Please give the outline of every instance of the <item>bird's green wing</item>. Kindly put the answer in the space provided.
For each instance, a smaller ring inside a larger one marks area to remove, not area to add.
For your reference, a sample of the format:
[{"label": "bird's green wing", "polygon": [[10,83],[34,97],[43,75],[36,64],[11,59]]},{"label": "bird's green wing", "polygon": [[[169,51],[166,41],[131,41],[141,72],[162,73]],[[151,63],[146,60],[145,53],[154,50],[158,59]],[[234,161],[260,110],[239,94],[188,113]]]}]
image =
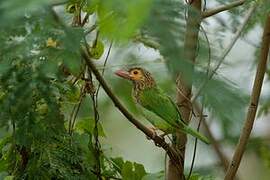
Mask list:
[{"label": "bird's green wing", "polygon": [[197,131],[188,126],[184,120],[182,119],[181,114],[177,106],[176,105],[169,96],[168,97],[170,100],[172,104],[173,104],[179,115],[180,121],[179,119],[179,124],[181,124],[181,128],[182,126],[181,131],[182,131],[191,135],[199,139],[207,144],[211,144],[210,143],[209,139],[204,136]]},{"label": "bird's green wing", "polygon": [[171,101],[166,94],[163,93],[160,89],[156,88],[153,88],[149,89],[144,89],[140,96],[140,100],[139,102],[143,107],[159,116],[160,117],[169,124],[174,127],[178,125],[179,117],[178,111],[175,109],[174,104],[171,103]]},{"label": "bird's green wing", "polygon": [[144,90],[140,97],[140,104],[149,111],[153,112],[154,113],[161,118],[161,120],[165,121],[174,128],[175,128],[175,131],[179,131],[190,134],[191,135],[195,137],[208,144],[209,144],[209,140],[207,138],[191,128],[182,120],[181,115],[175,103],[164,93],[159,89],[157,88],[152,88],[150,89]]},{"label": "bird's green wing", "polygon": [[164,132],[169,134],[173,132],[174,132],[174,128],[169,124],[165,121],[159,116],[143,107],[141,105],[137,105],[137,109],[139,112],[140,113],[155,127]]},{"label": "bird's green wing", "polygon": [[177,112],[178,112],[179,120],[180,122],[179,123],[184,126],[186,125],[186,123],[182,118],[180,111],[177,106],[169,96],[167,96],[171,103],[174,107]]}]

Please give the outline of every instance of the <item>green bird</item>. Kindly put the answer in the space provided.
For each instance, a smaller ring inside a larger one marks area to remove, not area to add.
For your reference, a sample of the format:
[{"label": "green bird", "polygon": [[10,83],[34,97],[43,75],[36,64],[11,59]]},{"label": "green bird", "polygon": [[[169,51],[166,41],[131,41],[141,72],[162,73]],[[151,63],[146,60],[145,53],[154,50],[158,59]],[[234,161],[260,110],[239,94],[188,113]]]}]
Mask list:
[{"label": "green bird", "polygon": [[137,106],[140,111],[151,124],[156,128],[162,131],[166,134],[171,134],[177,132],[181,132],[189,134],[199,139],[205,143],[210,144],[209,140],[204,136],[199,133],[188,126],[183,120],[176,104],[172,101],[170,97],[165,94],[157,85],[154,79],[150,73],[144,69],[139,67],[133,67],[127,71],[123,70],[119,70],[115,72],[115,74],[125,79],[132,81],[133,85],[133,89],[132,94],[134,100],[138,106]]}]

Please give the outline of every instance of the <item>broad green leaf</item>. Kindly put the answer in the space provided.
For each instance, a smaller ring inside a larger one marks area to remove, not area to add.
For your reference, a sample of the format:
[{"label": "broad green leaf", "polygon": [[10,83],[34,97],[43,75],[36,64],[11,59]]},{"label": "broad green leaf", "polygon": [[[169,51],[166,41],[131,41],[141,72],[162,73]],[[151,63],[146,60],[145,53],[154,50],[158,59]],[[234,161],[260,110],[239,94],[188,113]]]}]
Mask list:
[{"label": "broad green leaf", "polygon": [[143,166],[143,165],[133,162],[135,163],[133,163],[129,161],[127,161],[123,164],[121,173],[123,180],[141,180],[146,174],[146,172]]},{"label": "broad green leaf", "polygon": [[83,11],[89,13],[89,14],[93,14],[98,8],[100,1],[101,0],[85,0],[85,3],[82,8]]},{"label": "broad green leaf", "polygon": [[113,164],[112,164],[116,170],[117,170],[120,174],[124,164],[124,161],[122,157],[117,157],[115,158],[111,158],[111,159],[113,162]]},{"label": "broad green leaf", "polygon": [[146,172],[143,165],[141,164],[139,164],[135,162],[133,163],[134,165],[134,170],[135,178],[138,179],[142,179],[143,176],[145,176]]},{"label": "broad green leaf", "polygon": [[112,1],[100,1],[98,8],[99,24],[100,28],[100,32],[111,39],[118,40],[125,40],[129,39],[138,28],[142,25],[148,14],[151,7],[152,0],[136,0],[132,1],[120,0],[116,0]]},{"label": "broad green leaf", "polygon": [[122,168],[122,172],[121,172],[123,180],[135,180],[135,177],[133,171],[133,166],[132,162],[128,161],[126,161],[123,166]]},{"label": "broad green leaf", "polygon": [[64,50],[61,54],[61,56],[60,57],[64,64],[71,73],[77,76],[80,74],[81,70],[81,61],[80,54],[75,52],[67,51],[69,50]]},{"label": "broad green leaf", "polygon": [[5,137],[0,140],[0,150],[2,150],[7,144],[11,143],[12,138],[13,137],[9,135]]},{"label": "broad green leaf", "polygon": [[[79,119],[76,124],[76,128],[80,133],[85,132],[92,134],[94,133],[95,123],[94,119],[89,117],[90,118],[87,118]],[[106,136],[102,126],[100,122],[98,124],[98,130],[99,136],[104,137]]]},{"label": "broad green leaf", "polygon": [[143,180],[164,180],[165,179],[164,174],[164,172],[159,172],[157,173],[153,173],[145,175],[142,179]]},{"label": "broad green leaf", "polygon": [[7,176],[3,179],[6,180],[14,180],[15,177],[13,176]]},{"label": "broad green leaf", "polygon": [[104,49],[104,45],[102,41],[98,40],[97,39],[96,45],[95,43],[94,47],[90,47],[89,49],[90,55],[92,58],[97,60],[101,58],[100,57],[103,55]]}]

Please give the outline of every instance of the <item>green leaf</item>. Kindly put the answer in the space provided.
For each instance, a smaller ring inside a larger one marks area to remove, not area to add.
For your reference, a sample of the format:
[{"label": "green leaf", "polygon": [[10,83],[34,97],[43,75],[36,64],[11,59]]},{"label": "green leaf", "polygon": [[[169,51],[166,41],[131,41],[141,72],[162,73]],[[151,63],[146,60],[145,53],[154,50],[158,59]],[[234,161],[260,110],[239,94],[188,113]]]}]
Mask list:
[{"label": "green leaf", "polygon": [[10,143],[11,143],[12,138],[13,137],[9,135],[5,137],[0,140],[0,150],[1,150],[7,145]]},{"label": "green leaf", "polygon": [[65,34],[60,41],[60,42],[63,41],[64,47],[64,49],[68,51],[73,52],[79,53],[79,51],[81,46],[80,45],[81,42],[83,37],[84,37],[84,33],[82,28],[77,28],[77,27],[75,28],[66,28],[65,30]]},{"label": "green leaf", "polygon": [[110,159],[114,162],[112,164],[116,170],[120,173],[121,173],[122,167],[123,169],[124,161],[122,157],[115,157],[117,158],[112,158]]},{"label": "green leaf", "polygon": [[6,0],[4,0],[0,2],[0,13],[1,11],[0,20],[0,24],[1,26],[4,24],[10,23],[10,20],[12,20],[15,18],[21,17],[27,14],[27,13],[31,13],[34,11],[40,10],[40,8],[50,3],[49,2],[48,0],[37,0],[39,1],[33,0],[23,0],[25,1],[18,0],[14,0],[10,1]]},{"label": "green leaf", "polygon": [[14,176],[7,176],[3,179],[6,180],[13,180],[14,178]]},{"label": "green leaf", "polygon": [[123,166],[122,169],[121,173],[123,180],[141,180],[143,176],[147,175],[146,174],[144,167],[140,164],[129,162],[131,161],[126,161]]},{"label": "green leaf", "polygon": [[[130,38],[138,28],[142,25],[148,14],[151,8],[152,0],[135,0],[131,1],[121,0],[116,0],[112,1],[101,1],[98,7],[99,24],[100,28],[100,32],[111,39],[118,40],[126,40]],[[121,30],[118,29],[121,27]]]},{"label": "green leaf", "polygon": [[190,180],[214,180],[215,178],[209,175],[210,176],[204,176],[197,173],[193,173],[190,178]]},{"label": "green leaf", "polygon": [[89,14],[93,14],[98,8],[100,1],[101,0],[86,0],[84,5],[82,9],[83,11],[89,13]]},{"label": "green leaf", "polygon": [[89,48],[90,55],[92,58],[97,60],[98,59],[103,55],[104,49],[104,44],[101,42],[103,41],[97,40],[96,45],[95,43],[94,47],[90,47],[90,50]]},{"label": "green leaf", "polygon": [[121,172],[123,180],[135,180],[135,178],[133,172],[133,165],[130,161],[126,161],[123,166],[122,170],[122,174]]},{"label": "green leaf", "polygon": [[77,76],[80,74],[81,70],[81,65],[80,54],[75,52],[67,51],[69,50],[64,50],[61,54],[60,58],[62,59],[64,64],[67,68],[67,69],[71,71],[71,73]]},{"label": "green leaf", "polygon": [[143,165],[141,164],[137,164],[139,163],[134,162],[134,167],[135,175],[136,179],[142,179],[142,178],[146,173],[146,172]]},{"label": "green leaf", "polygon": [[149,174],[145,175],[142,179],[143,180],[164,180],[165,179],[164,174],[164,173],[162,170],[161,172]]},{"label": "green leaf", "polygon": [[[84,132],[92,134],[94,133],[95,123],[94,119],[89,117],[85,118],[83,118],[79,120],[78,121],[76,124],[76,129],[79,133],[83,133]],[[105,133],[102,126],[100,122],[98,124],[98,132],[99,136],[104,137],[106,137]]]}]

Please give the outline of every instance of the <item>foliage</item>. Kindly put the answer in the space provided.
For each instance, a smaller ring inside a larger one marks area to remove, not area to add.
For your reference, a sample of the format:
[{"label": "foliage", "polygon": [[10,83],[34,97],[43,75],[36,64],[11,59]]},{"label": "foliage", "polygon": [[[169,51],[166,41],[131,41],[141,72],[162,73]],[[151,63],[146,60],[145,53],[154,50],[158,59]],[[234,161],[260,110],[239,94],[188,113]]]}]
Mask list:
[{"label": "foliage", "polygon": [[[97,157],[94,137],[95,131],[95,124],[93,112],[86,117],[78,121],[72,135],[68,133],[66,125],[68,118],[70,104],[78,105],[80,97],[79,87],[85,85],[85,81],[79,81],[75,87],[69,82],[68,75],[79,76],[84,65],[80,59],[80,49],[83,41],[84,31],[82,27],[70,27],[63,24],[52,11],[45,7],[45,2],[27,1],[20,7],[18,2],[0,2],[4,13],[1,20],[9,20],[17,23],[16,28],[8,23],[4,24],[0,37],[1,41],[1,58],[0,79],[1,105],[0,119],[1,125],[9,130],[1,142],[1,153],[0,170],[11,175],[5,178],[21,179],[96,179]],[[125,162],[119,171],[112,165],[113,161],[102,153],[99,158],[102,172],[100,176],[109,177],[121,177],[127,180],[131,175],[136,179],[141,179],[146,173],[143,166],[137,163]],[[97,46],[91,49],[94,58],[98,58],[103,54],[104,48],[102,42],[98,40]],[[106,137],[100,122],[97,129],[100,137]],[[133,20],[136,13],[129,11],[127,16]],[[112,4],[103,3],[99,8],[112,6]],[[79,4],[81,1],[70,1],[69,4]],[[105,10],[100,10],[102,20]],[[85,11],[88,12],[87,5],[84,4]],[[8,11],[11,7],[15,7],[12,11]],[[28,11],[22,16],[24,9]]]}]

